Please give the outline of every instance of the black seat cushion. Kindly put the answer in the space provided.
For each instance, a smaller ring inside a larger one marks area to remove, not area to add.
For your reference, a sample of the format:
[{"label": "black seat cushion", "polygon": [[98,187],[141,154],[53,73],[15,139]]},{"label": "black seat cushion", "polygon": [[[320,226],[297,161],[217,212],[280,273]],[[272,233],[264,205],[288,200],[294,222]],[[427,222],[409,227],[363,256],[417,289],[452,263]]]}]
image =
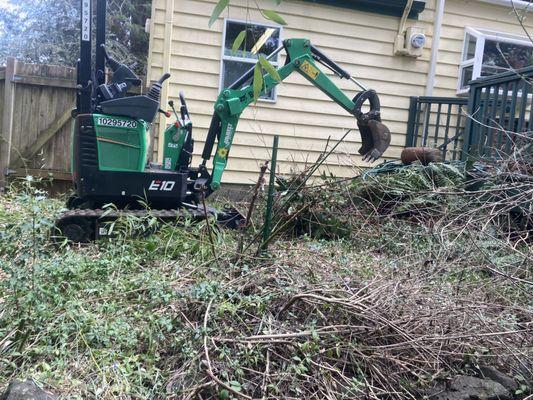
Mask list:
[{"label": "black seat cushion", "polygon": [[145,95],[137,95],[116,99],[108,100],[100,103],[101,110],[104,114],[109,115],[124,116],[138,119],[142,119],[149,123],[153,122],[159,107],[159,103],[153,99]]}]

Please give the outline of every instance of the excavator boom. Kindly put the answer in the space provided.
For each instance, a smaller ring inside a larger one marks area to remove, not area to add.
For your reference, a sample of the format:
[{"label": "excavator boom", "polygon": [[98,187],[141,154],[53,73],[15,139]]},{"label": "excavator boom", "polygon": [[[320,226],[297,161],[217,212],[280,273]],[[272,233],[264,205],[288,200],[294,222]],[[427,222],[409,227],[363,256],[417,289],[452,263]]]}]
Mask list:
[{"label": "excavator boom", "polygon": [[[379,100],[375,91],[367,89],[356,80],[347,72],[314,46],[306,39],[287,39],[276,53],[285,48],[287,56],[285,65],[277,68],[280,80],[268,73],[263,77],[264,86],[261,93],[266,93],[296,71],[333,100],[349,113],[355,116],[362,138],[362,145],[359,151],[365,160],[373,161],[379,158],[390,144],[391,137],[389,129],[381,122]],[[253,68],[231,85],[220,93],[214,106],[214,112],[202,156],[204,166],[211,157],[215,141],[217,139],[217,147],[213,161],[213,169],[209,182],[199,182],[199,186],[208,184],[211,191],[219,188],[239,119],[242,113],[254,100],[254,88],[248,83],[253,75]],[[363,89],[352,100],[323,72],[317,67],[317,62],[325,66],[342,78],[351,80]],[[370,104],[370,110],[364,114],[361,110],[363,104],[368,100]]]}]

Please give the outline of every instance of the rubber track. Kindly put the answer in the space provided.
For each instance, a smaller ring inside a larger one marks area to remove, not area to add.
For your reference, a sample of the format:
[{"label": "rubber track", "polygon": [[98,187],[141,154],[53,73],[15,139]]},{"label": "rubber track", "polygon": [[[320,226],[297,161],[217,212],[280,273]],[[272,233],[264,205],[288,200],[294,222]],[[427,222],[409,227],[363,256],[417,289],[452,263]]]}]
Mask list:
[{"label": "rubber track", "polygon": [[[196,219],[205,219],[205,214],[203,210],[183,209],[148,210],[129,210],[97,209],[73,209],[61,213],[56,221],[56,224],[64,219],[73,217],[94,218],[115,218],[131,216],[140,217],[149,216],[164,220],[167,219],[191,218]],[[208,210],[208,215],[215,216],[213,213]]]}]

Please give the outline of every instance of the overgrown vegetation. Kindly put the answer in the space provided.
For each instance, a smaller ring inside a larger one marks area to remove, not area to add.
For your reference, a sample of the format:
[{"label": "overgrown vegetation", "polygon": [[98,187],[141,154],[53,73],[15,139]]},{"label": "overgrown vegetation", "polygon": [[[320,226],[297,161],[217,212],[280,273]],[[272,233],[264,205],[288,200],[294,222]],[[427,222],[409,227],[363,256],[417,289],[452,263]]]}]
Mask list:
[{"label": "overgrown vegetation", "polygon": [[[483,180],[490,188],[465,191],[465,171],[461,166],[434,164],[428,167],[414,166],[387,173],[371,174],[343,183],[329,179],[303,186],[305,173],[286,182],[276,202],[273,236],[268,253],[256,254],[260,214],[244,235],[244,253],[235,254],[241,232],[212,229],[217,257],[213,255],[206,224],[165,226],[152,236],[131,238],[133,230],[150,221],[128,219],[117,222],[115,239],[81,247],[49,242],[49,229],[62,203],[46,197],[30,180],[0,200],[0,389],[14,378],[30,377],[67,398],[223,398],[352,398],[420,398],[434,382],[459,373],[476,374],[478,365],[493,364],[522,383],[518,395],[523,397],[532,374],[531,356],[532,274],[530,225],[502,225],[503,217],[509,215],[509,198],[498,206],[505,187]],[[531,219],[531,208],[521,216]]]}]

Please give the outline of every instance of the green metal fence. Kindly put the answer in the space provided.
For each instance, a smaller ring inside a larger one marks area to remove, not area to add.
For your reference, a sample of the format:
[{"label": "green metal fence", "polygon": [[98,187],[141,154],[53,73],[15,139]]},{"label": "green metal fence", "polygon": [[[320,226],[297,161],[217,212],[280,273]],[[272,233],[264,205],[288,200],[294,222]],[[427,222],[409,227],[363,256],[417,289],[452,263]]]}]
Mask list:
[{"label": "green metal fence", "polygon": [[533,110],[532,97],[533,92],[532,88],[533,66],[518,70],[512,71],[475,80],[470,83],[470,90],[468,107],[469,113],[465,130],[465,146],[468,150],[467,154],[463,154],[463,160],[468,156],[476,158],[492,158],[503,157],[510,154],[526,143],[527,137],[531,136],[530,125],[530,118]]},{"label": "green metal fence", "polygon": [[411,97],[406,142],[406,146],[423,146],[439,148],[442,152],[443,159],[465,160],[469,157],[476,159],[504,157],[524,145],[532,135],[530,128],[530,118],[533,112],[533,66],[522,69],[482,78],[470,82],[470,90],[468,98],[441,97]]},{"label": "green metal fence", "polygon": [[435,147],[441,150],[443,159],[460,159],[462,155],[464,130],[466,119],[466,107],[469,99],[463,98],[420,96],[410,97],[410,104],[406,142],[406,146],[416,146]]}]

